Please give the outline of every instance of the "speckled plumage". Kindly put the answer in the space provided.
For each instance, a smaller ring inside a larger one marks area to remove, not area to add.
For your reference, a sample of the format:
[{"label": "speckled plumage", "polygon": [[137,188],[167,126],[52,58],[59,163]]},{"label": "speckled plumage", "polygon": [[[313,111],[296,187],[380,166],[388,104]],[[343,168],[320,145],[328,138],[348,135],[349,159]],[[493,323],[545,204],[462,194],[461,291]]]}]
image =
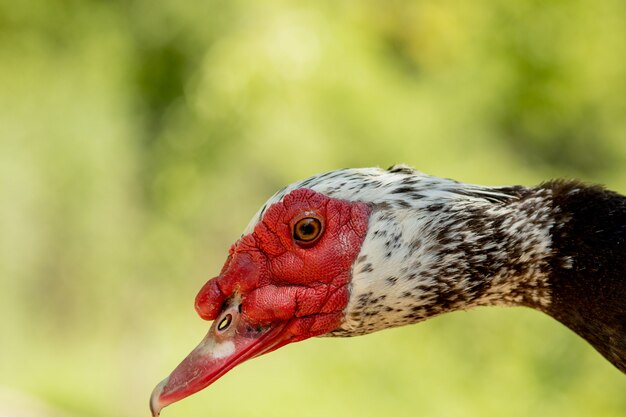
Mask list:
[{"label": "speckled plumage", "polygon": [[[470,308],[474,306],[493,304],[547,306],[551,300],[545,282],[548,258],[550,254],[550,229],[553,225],[549,204],[549,190],[543,190],[533,193],[521,187],[495,188],[477,186],[429,176],[402,165],[385,170],[374,168],[341,170],[319,175],[291,185],[280,191],[267,202],[269,206],[294,189],[306,187],[333,197],[353,201],[365,201],[373,207],[368,232],[352,271],[351,295],[344,324],[331,335],[350,336],[416,322],[447,311]],[[262,217],[264,206],[255,219]]]},{"label": "speckled plumage", "polygon": [[[583,184],[571,182],[550,182],[533,188],[521,187],[483,187],[426,175],[404,165],[396,165],[386,170],[375,168],[338,170],[314,176],[288,186],[276,193],[256,215],[246,230],[250,231],[262,216],[267,207],[295,189],[309,188],[333,198],[365,202],[372,207],[367,235],[352,269],[349,300],[342,325],[327,336],[356,336],[387,328],[418,322],[442,313],[485,305],[528,306],[547,313],[560,320],[586,338],[620,369],[626,370],[626,299],[622,298],[616,320],[624,326],[609,340],[600,336],[602,330],[586,331],[584,312],[576,321],[564,316],[563,309],[554,310],[555,296],[551,278],[555,273],[565,277],[578,266],[575,251],[563,251],[554,238],[573,232],[568,225],[575,213],[565,212],[561,206],[565,187],[571,195],[586,189]],[[623,258],[617,265],[624,270],[626,264]],[[622,246],[620,254],[626,259],[626,251]],[[558,304],[562,302],[561,294],[556,294]],[[624,284],[618,284],[625,297]],[[625,221],[621,237],[626,233]],[[601,344],[613,344],[609,349]],[[622,217],[626,216],[623,203]]]}]

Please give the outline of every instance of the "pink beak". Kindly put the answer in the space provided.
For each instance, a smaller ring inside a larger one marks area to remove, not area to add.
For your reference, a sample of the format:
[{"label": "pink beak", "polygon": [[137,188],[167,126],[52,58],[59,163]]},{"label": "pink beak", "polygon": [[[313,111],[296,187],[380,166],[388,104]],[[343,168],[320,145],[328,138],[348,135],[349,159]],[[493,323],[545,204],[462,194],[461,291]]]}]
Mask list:
[{"label": "pink beak", "polygon": [[158,416],[163,408],[205,388],[214,382],[235,366],[249,359],[265,354],[289,343],[292,336],[286,328],[287,322],[282,322],[265,327],[254,327],[247,323],[239,311],[239,298],[232,299],[213,323],[208,333],[200,343],[176,368],[169,376],[158,384],[153,391],[150,400],[150,408],[154,417]]}]

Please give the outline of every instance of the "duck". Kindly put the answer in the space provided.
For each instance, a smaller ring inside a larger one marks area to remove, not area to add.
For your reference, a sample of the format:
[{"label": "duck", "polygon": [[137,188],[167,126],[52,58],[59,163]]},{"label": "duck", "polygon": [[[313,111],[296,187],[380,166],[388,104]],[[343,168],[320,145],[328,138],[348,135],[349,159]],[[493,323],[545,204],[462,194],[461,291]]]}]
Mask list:
[{"label": "duck", "polygon": [[202,319],[214,322],[200,344],[153,390],[150,400],[151,415],[158,416],[163,408],[205,388],[240,363],[278,349],[283,346],[317,336],[350,337],[420,322],[442,314],[482,306],[523,306],[547,314],[582,337],[620,371],[626,373],[626,197],[604,187],[575,180],[551,180],[535,186],[479,186],[424,174],[402,163],[388,168],[349,168],[322,173],[287,186],[273,195],[255,214],[239,239],[232,245],[219,275],[205,283],[195,298],[195,309]]}]

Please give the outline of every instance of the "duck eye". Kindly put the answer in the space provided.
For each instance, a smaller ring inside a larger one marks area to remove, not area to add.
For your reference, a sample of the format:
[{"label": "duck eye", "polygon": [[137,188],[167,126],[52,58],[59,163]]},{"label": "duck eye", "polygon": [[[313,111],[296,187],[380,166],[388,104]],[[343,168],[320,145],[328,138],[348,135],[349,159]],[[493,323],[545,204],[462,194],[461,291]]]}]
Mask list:
[{"label": "duck eye", "polygon": [[227,329],[230,325],[232,321],[232,315],[230,314],[228,314],[224,316],[224,317],[219,323],[217,327],[218,332],[219,331],[223,331]]},{"label": "duck eye", "polygon": [[320,237],[322,230],[322,225],[319,219],[312,217],[307,217],[300,220],[295,224],[293,232],[293,237],[296,242],[300,244],[308,245],[313,243]]}]

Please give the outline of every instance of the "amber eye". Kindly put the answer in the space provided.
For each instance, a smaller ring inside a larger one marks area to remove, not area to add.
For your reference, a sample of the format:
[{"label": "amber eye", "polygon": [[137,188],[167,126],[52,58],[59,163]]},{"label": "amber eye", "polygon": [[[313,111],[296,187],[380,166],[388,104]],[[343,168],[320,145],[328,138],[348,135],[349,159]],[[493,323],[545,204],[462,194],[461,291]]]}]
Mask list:
[{"label": "amber eye", "polygon": [[300,244],[309,245],[313,243],[320,237],[322,230],[322,226],[321,222],[317,218],[311,217],[307,217],[300,220],[295,224],[293,232],[293,237],[296,242]]}]

